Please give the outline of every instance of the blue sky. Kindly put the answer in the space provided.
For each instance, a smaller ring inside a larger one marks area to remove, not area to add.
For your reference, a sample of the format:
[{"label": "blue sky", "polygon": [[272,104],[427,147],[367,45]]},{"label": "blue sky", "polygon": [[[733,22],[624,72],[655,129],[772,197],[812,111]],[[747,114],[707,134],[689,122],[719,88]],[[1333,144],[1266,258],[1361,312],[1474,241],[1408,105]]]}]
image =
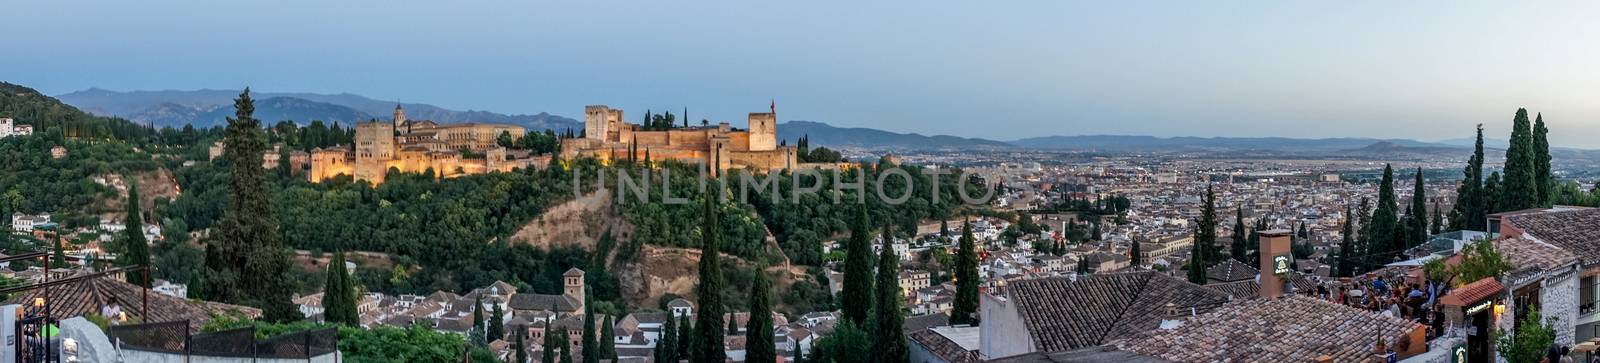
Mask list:
[{"label": "blue sky", "polygon": [[1517,106],[1545,113],[1558,146],[1600,147],[1600,3],[1412,2],[1119,2],[1009,1],[1003,2],[543,1],[3,1],[8,15],[0,27],[0,78],[57,94],[93,87],[128,90],[254,87],[266,91],[350,92],[377,98],[429,103],[452,108],[578,116],[584,104],[608,104],[638,116],[645,109],[690,109],[693,117],[736,121],[776,99],[782,120],[819,120],[839,125],[1005,139],[1055,134],[1138,134],[1173,136],[1403,137],[1430,140],[1470,136],[1473,123],[1487,123],[1491,137],[1504,138]]}]

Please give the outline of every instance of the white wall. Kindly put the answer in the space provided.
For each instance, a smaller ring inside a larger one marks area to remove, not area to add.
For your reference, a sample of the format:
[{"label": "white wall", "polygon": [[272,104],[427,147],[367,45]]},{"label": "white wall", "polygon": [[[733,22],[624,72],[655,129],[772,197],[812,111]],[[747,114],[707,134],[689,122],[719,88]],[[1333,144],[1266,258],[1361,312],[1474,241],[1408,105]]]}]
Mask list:
[{"label": "white wall", "polygon": [[979,358],[984,360],[1029,353],[1034,351],[1031,337],[1019,313],[1015,302],[1010,302],[1003,298],[995,297],[988,294],[980,294],[980,339]]}]

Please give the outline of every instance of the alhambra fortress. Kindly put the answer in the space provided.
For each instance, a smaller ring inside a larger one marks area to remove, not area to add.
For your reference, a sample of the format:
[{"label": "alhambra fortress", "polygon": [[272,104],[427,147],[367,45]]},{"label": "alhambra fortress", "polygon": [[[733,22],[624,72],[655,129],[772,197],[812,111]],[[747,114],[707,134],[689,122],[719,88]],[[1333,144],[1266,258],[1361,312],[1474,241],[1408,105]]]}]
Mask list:
[{"label": "alhambra fortress", "polygon": [[779,146],[777,142],[775,105],[769,112],[748,114],[748,130],[736,130],[725,122],[712,126],[677,128],[659,131],[642,131],[638,125],[624,123],[623,110],[600,106],[586,106],[584,137],[561,140],[561,158],[568,159],[590,156],[603,160],[627,159],[642,160],[648,155],[652,160],[672,159],[692,162],[696,161],[715,166],[710,169],[714,175],[730,168],[748,168],[765,171],[778,170],[795,167],[797,163],[797,148],[790,146]]},{"label": "alhambra fortress", "polygon": [[[407,120],[403,108],[397,105],[391,122],[375,120],[357,124],[352,146],[313,150],[309,156],[311,182],[318,182],[342,175],[381,184],[389,169],[420,173],[431,170],[438,179],[499,171],[507,172],[520,168],[545,168],[551,160],[552,155],[533,155],[526,151],[505,149],[495,142],[503,132],[519,137],[527,132],[522,126],[482,123],[440,124],[425,120]],[[745,168],[766,171],[797,167],[797,148],[777,143],[775,105],[767,112],[748,114],[748,130],[735,129],[725,122],[718,124],[647,132],[638,125],[625,122],[622,110],[602,105],[592,105],[585,108],[585,123],[582,137],[562,139],[559,157],[566,160],[591,156],[603,161],[632,158],[636,160],[676,160],[714,165],[710,170],[715,175],[730,168]]]}]

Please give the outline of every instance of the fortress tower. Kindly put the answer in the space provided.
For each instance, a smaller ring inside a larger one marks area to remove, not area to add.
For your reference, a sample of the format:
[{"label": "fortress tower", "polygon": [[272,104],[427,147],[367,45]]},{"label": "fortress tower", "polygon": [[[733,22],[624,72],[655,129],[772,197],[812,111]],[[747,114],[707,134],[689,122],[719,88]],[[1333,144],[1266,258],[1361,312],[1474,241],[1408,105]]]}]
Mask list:
[{"label": "fortress tower", "polygon": [[393,116],[393,122],[396,129],[400,130],[409,131],[409,126],[403,109],[401,105],[397,104]]},{"label": "fortress tower", "polygon": [[577,309],[581,310],[585,302],[584,272],[576,268],[572,268],[565,272],[563,276],[564,284],[563,295],[573,299],[577,304]]},{"label": "fortress tower", "polygon": [[358,123],[354,139],[355,147],[355,163],[354,167],[356,179],[374,181],[374,183],[381,182],[387,171],[387,162],[394,159],[396,154],[395,127],[393,123],[377,121]]},{"label": "fortress tower", "polygon": [[775,150],[777,145],[776,138],[776,124],[775,101],[771,107],[769,113],[750,113],[748,117],[749,139],[748,151],[768,151]]},{"label": "fortress tower", "polygon": [[623,123],[623,110],[613,109],[603,105],[591,105],[585,107],[585,138],[599,140],[606,142],[620,142],[619,133]]}]

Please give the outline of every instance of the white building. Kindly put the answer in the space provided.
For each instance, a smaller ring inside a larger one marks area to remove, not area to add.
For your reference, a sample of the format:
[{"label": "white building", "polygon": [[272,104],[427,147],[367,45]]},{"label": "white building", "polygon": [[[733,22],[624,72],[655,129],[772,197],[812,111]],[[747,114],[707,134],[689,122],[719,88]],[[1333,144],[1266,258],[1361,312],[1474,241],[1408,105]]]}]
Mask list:
[{"label": "white building", "polygon": [[16,232],[25,233],[32,233],[36,227],[47,224],[51,222],[51,215],[47,213],[36,215],[29,215],[21,213],[14,213],[12,217],[12,230]]}]

